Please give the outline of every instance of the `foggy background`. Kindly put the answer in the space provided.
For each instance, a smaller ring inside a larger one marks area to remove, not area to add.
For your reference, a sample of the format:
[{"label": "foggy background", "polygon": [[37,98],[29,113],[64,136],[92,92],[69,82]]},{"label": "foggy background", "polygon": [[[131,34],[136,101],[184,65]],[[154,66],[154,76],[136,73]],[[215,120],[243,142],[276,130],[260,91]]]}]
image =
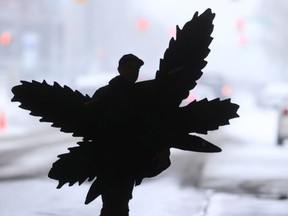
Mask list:
[{"label": "foggy background", "polygon": [[[176,184],[199,188],[211,188],[215,190],[259,194],[288,195],[288,182],[287,143],[278,143],[281,118],[281,114],[287,103],[288,89],[288,28],[286,27],[288,18],[288,1],[282,0],[148,0],[105,0],[0,0],[0,179],[5,180],[43,177],[47,179],[47,172],[58,155],[76,142],[69,134],[62,134],[45,123],[39,123],[37,118],[29,116],[28,112],[17,107],[19,104],[10,102],[12,97],[11,88],[22,80],[32,80],[54,82],[69,86],[91,96],[97,88],[107,84],[110,79],[117,75],[118,60],[126,53],[133,53],[145,62],[140,71],[139,80],[153,79],[171,37],[175,36],[176,24],[181,28],[198,10],[200,14],[210,7],[216,15],[214,22],[213,40],[210,46],[211,52],[207,58],[208,64],[203,70],[204,74],[185,102],[206,98],[232,98],[232,102],[239,104],[240,118],[230,120],[231,124],[208,134],[207,139],[222,148],[223,152],[217,155],[209,154],[171,152],[172,167],[160,177],[173,176],[178,179]],[[163,191],[173,188],[169,183],[163,187]],[[288,122],[283,131],[288,131]]]},{"label": "foggy background", "polygon": [[286,30],[285,25],[287,5],[286,1],[258,0],[251,1],[245,0],[220,0],[216,2],[209,0],[199,1],[195,0],[169,1],[159,0],[155,1],[145,0],[140,2],[125,0],[120,2],[109,0],[104,2],[87,0],[59,0],[51,1],[45,0],[9,1],[1,0],[0,25],[1,41],[0,58],[0,76],[12,82],[21,78],[30,79],[47,79],[75,83],[80,76],[112,73],[115,74],[118,60],[124,53],[134,53],[145,61],[141,74],[145,78],[153,78],[158,66],[159,61],[168,45],[169,40],[175,33],[175,25],[182,26],[191,19],[195,11],[201,13],[209,7],[217,14],[214,21],[215,29],[213,35],[214,39],[211,45],[211,53],[207,59],[209,63],[205,69],[205,73],[223,75],[234,82],[247,84],[243,88],[265,83],[272,80],[285,79],[286,46]]},{"label": "foggy background", "polygon": [[[190,20],[196,10],[200,13],[210,7],[215,14],[213,40],[210,46],[211,51],[207,59],[208,63],[198,85],[191,93],[188,100],[199,99],[206,97],[210,99],[217,97],[224,98],[231,97],[233,102],[240,103],[244,99],[239,112],[245,115],[252,104],[260,108],[279,108],[288,94],[287,79],[287,54],[288,46],[286,40],[288,32],[285,27],[288,5],[287,1],[275,0],[221,0],[217,1],[205,0],[201,1],[193,0],[170,1],[158,0],[144,0],[140,2],[129,0],[118,1],[64,0],[51,1],[47,0],[29,0],[25,1],[13,0],[0,0],[0,109],[2,126],[0,130],[0,136],[10,131],[17,123],[17,116],[22,123],[25,114],[17,109],[15,104],[11,104],[10,100],[12,96],[10,89],[21,80],[45,80],[51,83],[55,81],[79,90],[84,94],[92,94],[95,90],[104,85],[117,74],[117,67],[118,61],[123,54],[132,53],[143,59],[145,63],[141,70],[139,80],[153,79],[159,64],[171,37],[175,36],[175,28],[177,24],[181,28],[186,22]],[[260,130],[266,125],[260,124],[252,130]],[[276,135],[276,127],[268,133]],[[21,112],[20,117],[16,115]]]}]

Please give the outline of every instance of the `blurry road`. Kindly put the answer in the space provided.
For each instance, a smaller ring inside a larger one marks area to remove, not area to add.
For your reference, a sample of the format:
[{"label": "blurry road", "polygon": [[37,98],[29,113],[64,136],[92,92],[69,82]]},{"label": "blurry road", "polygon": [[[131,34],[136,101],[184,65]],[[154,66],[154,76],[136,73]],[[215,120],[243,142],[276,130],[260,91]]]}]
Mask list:
[{"label": "blurry road", "polygon": [[[260,193],[271,194],[288,194],[288,184],[284,184],[288,179],[288,146],[279,147],[274,144],[261,146],[256,144],[241,143],[233,137],[224,132],[222,133],[217,133],[207,136],[207,139],[222,147],[223,152],[210,154],[206,153],[188,152],[172,149],[171,156],[172,165],[169,169],[162,173],[158,178],[170,177],[174,178],[180,185],[214,189],[219,191],[256,194]],[[67,152],[67,148],[74,146],[80,138],[73,137],[69,134],[62,133],[58,130],[47,125],[47,127],[42,127],[24,135],[12,136],[0,139],[0,180],[47,176],[47,174],[53,162],[57,159],[57,155]]]},{"label": "blurry road", "polygon": [[[61,133],[58,129],[52,128],[48,125],[35,129],[23,135],[11,136],[0,139],[0,180],[11,179],[46,176],[53,162],[57,159],[57,155],[61,154],[68,151],[67,148],[76,145],[77,140],[82,139],[73,137],[69,134]],[[207,159],[208,154],[203,153],[176,151],[178,150],[172,150],[171,161],[172,159],[172,166],[159,177],[170,176],[175,176],[180,179],[181,184],[197,186],[201,178],[201,174],[204,164]]]},{"label": "blurry road", "polygon": [[[208,140],[221,145],[223,152],[214,154],[196,153],[173,150],[171,156],[172,164],[170,168],[158,177],[144,180],[143,184],[135,189],[135,199],[131,202],[132,215],[145,215],[149,214],[158,215],[165,213],[165,215],[174,215],[180,211],[179,215],[228,216],[236,214],[243,216],[261,215],[274,216],[288,216],[288,202],[287,198],[288,192],[288,146],[280,148],[273,144],[261,146],[257,144],[243,142],[225,132],[219,133],[213,133],[207,137]],[[47,174],[57,155],[66,152],[68,147],[75,145],[78,139],[74,138],[69,134],[60,133],[58,129],[48,127],[42,127],[24,136],[8,137],[0,139],[0,189],[1,193],[8,193],[0,202],[5,203],[5,211],[0,207],[0,216],[17,215],[17,214],[10,214],[11,210],[16,211],[14,206],[8,204],[15,201],[15,197],[11,191],[17,190],[17,197],[16,202],[19,207],[18,214],[27,196],[33,196],[22,210],[24,216],[57,214],[64,215],[89,215],[93,211],[97,212],[101,206],[98,200],[96,206],[87,207],[82,204],[89,186],[85,184],[81,187],[66,188],[57,192],[55,188],[58,182],[48,179]],[[40,203],[38,208],[33,205],[36,203]],[[67,213],[62,209],[70,209]],[[55,196],[59,202],[54,202]],[[45,206],[42,202],[51,204]],[[46,193],[44,197],[40,194]],[[151,208],[147,209],[148,204]],[[159,203],[163,203],[161,207]]]},{"label": "blurry road", "polygon": [[226,147],[221,156],[219,155],[211,155],[208,160],[203,171],[202,176],[201,187],[212,188],[219,191],[232,192],[234,193],[257,194],[273,196],[288,196],[288,146],[283,147],[279,147],[275,145],[258,147],[260,146],[249,146],[245,145],[234,147]]},{"label": "blurry road", "polygon": [[66,151],[68,147],[76,144],[77,140],[78,139],[74,138],[69,134],[60,133],[58,129],[52,128],[49,126],[45,127],[36,128],[29,132],[25,134],[14,136],[5,137],[0,140],[0,179],[12,179],[34,177],[38,177],[43,175],[47,175],[47,173],[53,162],[57,159],[57,155]]}]

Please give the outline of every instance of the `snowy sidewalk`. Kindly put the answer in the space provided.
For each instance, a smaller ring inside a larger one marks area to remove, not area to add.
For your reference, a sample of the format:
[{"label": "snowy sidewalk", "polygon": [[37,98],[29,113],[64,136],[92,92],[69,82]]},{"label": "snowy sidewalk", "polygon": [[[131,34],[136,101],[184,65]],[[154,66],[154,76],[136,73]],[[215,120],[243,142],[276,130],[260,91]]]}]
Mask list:
[{"label": "snowy sidewalk", "polygon": [[279,147],[277,146],[264,146],[243,144],[245,145],[239,146],[224,147],[224,151],[219,154],[211,155],[206,162],[203,172],[201,183],[201,187],[213,188],[222,191],[229,191],[241,193],[249,193],[278,196],[279,195],[288,195],[288,146]]},{"label": "snowy sidewalk", "polygon": [[[173,179],[163,178],[152,181],[146,181],[140,186],[135,188],[132,201],[130,203],[130,216],[145,216],[149,215],[156,216],[173,216],[177,215],[182,216],[229,216],[233,215],[246,216],[253,216],[257,215],[266,216],[288,216],[288,200],[279,200],[272,197],[260,197],[249,195],[244,195],[214,192],[209,190],[203,190],[190,187],[179,187]],[[57,182],[44,178],[46,179],[35,179],[11,181],[5,181],[0,183],[0,189],[1,193],[0,200],[0,216],[37,216],[46,215],[69,216],[82,216],[99,215],[101,207],[101,202],[100,198],[88,205],[83,204],[89,187],[87,183],[80,187],[76,186],[72,187],[65,186],[59,190],[56,189]]]},{"label": "snowy sidewalk", "polygon": [[[225,145],[221,154],[211,154],[204,158],[204,164],[203,174],[200,178],[200,188],[196,188],[191,185],[181,186],[180,182],[181,176],[197,163],[196,155],[203,159],[205,155],[177,152],[179,164],[172,162],[172,167],[157,178],[144,180],[143,184],[135,188],[133,198],[130,204],[131,209],[130,216],[137,216],[148,215],[163,216],[177,215],[182,216],[229,216],[233,215],[246,216],[264,215],[269,216],[288,216],[288,201],[285,197],[288,193],[288,166],[287,147],[279,148],[267,145],[259,149],[258,145],[231,145],[228,149]],[[71,187],[66,186],[60,190],[56,190],[57,182],[47,177],[48,167],[47,168],[43,177],[0,181],[0,216],[21,216],[62,215],[68,216],[79,215],[83,216],[98,215],[101,207],[100,199],[85,207],[84,202],[90,184]],[[29,164],[37,162],[36,157],[43,163],[42,167],[49,165],[55,160],[53,158],[45,159],[45,151],[51,151],[50,143],[40,156],[38,150],[34,155],[32,160],[25,157],[20,164],[17,160],[11,167],[15,167],[15,173],[20,170],[34,172]],[[54,149],[49,155],[54,157],[67,146],[64,144]],[[200,175],[199,171],[195,170],[194,175]],[[193,173],[189,172],[186,174],[192,177]],[[175,169],[180,171],[175,173]]]},{"label": "snowy sidewalk", "polygon": [[265,145],[261,146],[252,144],[244,144],[239,146],[235,145],[229,147],[225,146],[224,151],[220,154],[211,155],[206,162],[204,168],[200,187],[213,189],[205,216],[230,216],[232,215],[247,216],[263,215],[268,216],[288,216],[288,146],[279,147],[271,145]]},{"label": "snowy sidewalk", "polygon": [[[84,204],[86,194],[89,188],[88,184],[81,185],[81,187],[76,186],[72,187],[64,186],[61,190],[56,190],[57,182],[46,178],[44,179],[35,179],[11,181],[5,181],[0,183],[0,189],[1,193],[0,200],[0,216],[38,216],[42,215],[73,216],[79,215],[84,216],[99,215],[101,207],[101,199],[98,199],[88,205]],[[134,188],[133,199],[130,203],[130,216],[136,216],[158,215],[173,216],[178,215],[184,216],[199,215],[204,212],[207,201],[207,195],[205,190],[199,190],[192,188],[180,188],[173,180],[166,178],[153,181],[146,181],[141,186]]]},{"label": "snowy sidewalk", "polygon": [[210,198],[206,213],[202,216],[257,216],[288,216],[288,200],[276,199],[272,197],[261,197],[245,195],[241,195],[224,193],[214,193]]},{"label": "snowy sidewalk", "polygon": [[[145,179],[142,185],[135,188],[133,195],[133,199],[130,203],[130,216],[144,216],[148,215],[157,216],[173,216],[177,215],[182,216],[229,216],[233,215],[246,216],[253,216],[257,215],[266,216],[288,216],[288,201],[285,196],[278,196],[287,189],[287,174],[286,170],[287,162],[286,152],[276,148],[268,148],[259,154],[258,148],[249,148],[249,152],[247,148],[243,147],[237,150],[225,148],[224,154],[217,154],[209,156],[202,178],[202,186],[206,186],[206,188],[197,188],[190,186],[180,186],[179,181],[179,177],[171,172],[152,179]],[[0,216],[39,216],[44,215],[73,216],[79,215],[84,216],[95,215],[99,215],[101,204],[100,198],[86,206],[84,202],[87,192],[89,188],[89,184],[85,184],[79,187],[76,185],[72,187],[64,186],[61,190],[56,190],[57,182],[50,179],[46,176],[32,179],[20,179],[12,181],[0,181],[0,188],[1,193],[0,200]],[[269,171],[268,163],[282,172],[265,172],[265,168]],[[278,173],[278,177],[274,175]]]}]

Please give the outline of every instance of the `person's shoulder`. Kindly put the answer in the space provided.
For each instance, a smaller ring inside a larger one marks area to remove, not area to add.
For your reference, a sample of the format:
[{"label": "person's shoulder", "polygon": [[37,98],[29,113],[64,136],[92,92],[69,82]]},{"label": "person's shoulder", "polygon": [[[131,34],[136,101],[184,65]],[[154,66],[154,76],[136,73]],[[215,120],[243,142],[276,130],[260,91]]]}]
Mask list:
[{"label": "person's shoulder", "polygon": [[102,97],[105,93],[106,95],[109,88],[109,85],[107,85],[102,87],[101,87],[97,90],[95,92],[92,97],[94,99],[100,97]]}]

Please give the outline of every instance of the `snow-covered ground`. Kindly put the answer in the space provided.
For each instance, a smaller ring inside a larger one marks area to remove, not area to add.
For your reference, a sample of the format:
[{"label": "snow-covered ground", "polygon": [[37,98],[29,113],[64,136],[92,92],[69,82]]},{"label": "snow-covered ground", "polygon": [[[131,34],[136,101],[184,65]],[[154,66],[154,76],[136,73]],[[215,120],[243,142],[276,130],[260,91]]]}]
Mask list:
[{"label": "snow-covered ground", "polygon": [[277,132],[278,114],[276,109],[261,109],[255,105],[254,98],[247,94],[243,94],[236,96],[234,101],[240,105],[239,113],[241,117],[231,121],[231,125],[223,130],[222,139],[218,140],[216,135],[216,141],[221,146],[223,151],[219,154],[211,154],[206,162],[202,172],[202,178],[199,187],[212,189],[219,192],[225,192],[237,194],[254,195],[273,197],[287,197],[288,193],[288,145],[280,146],[277,145]]},{"label": "snow-covered ground", "polygon": [[[234,143],[245,144],[252,146],[256,145],[260,147],[264,145],[276,145],[277,135],[278,112],[276,109],[268,108],[265,109],[257,106],[255,98],[252,93],[246,92],[242,92],[237,94],[232,97],[232,101],[240,105],[238,112],[241,117],[230,121],[230,125],[224,128],[225,133],[229,134],[235,138]],[[218,131],[215,133],[221,133],[222,128]]]},{"label": "snow-covered ground", "polygon": [[[284,216],[288,215],[288,201],[279,199],[274,197],[260,197],[252,194],[244,195],[232,193],[214,192],[211,190],[205,190],[192,187],[182,187],[172,178],[167,177],[157,179],[153,181],[145,181],[141,186],[134,188],[133,198],[130,204],[130,216],[144,216],[148,215],[159,216],[172,216],[176,215],[187,216],[228,216],[232,215],[251,216],[257,215],[276,216],[274,215]],[[98,199],[88,205],[84,205],[84,201],[89,185],[85,184],[80,187],[71,187],[65,186],[61,190],[57,190],[55,181],[45,179],[29,179],[27,180],[22,180],[1,182],[0,187],[1,194],[0,201],[0,212],[1,216],[13,216],[17,215],[26,216],[56,215],[71,216],[77,215],[86,216],[99,214],[101,207],[101,199]]]},{"label": "snow-covered ground", "polygon": [[[165,172],[156,178],[145,180],[141,186],[135,188],[134,197],[130,204],[131,210],[131,215],[149,215],[162,216],[177,215],[214,216],[233,215],[236,209],[240,216],[257,215],[288,215],[287,201],[278,201],[278,197],[287,195],[288,163],[288,150],[287,146],[280,148],[276,145],[277,113],[275,110],[266,110],[260,109],[255,105],[253,97],[248,94],[240,94],[233,97],[233,102],[240,104],[239,118],[230,121],[231,125],[214,132],[207,136],[208,140],[222,147],[222,152],[218,154],[205,154],[176,151],[172,151],[172,166]],[[0,216],[20,215],[24,216],[43,215],[87,215],[99,214],[101,206],[100,199],[87,206],[83,204],[89,185],[85,184],[80,187],[75,186],[71,188],[67,186],[60,190],[56,190],[57,182],[42,176],[37,178],[29,179],[20,179],[12,181],[1,181],[0,186],[1,195],[0,200]],[[7,138],[16,134],[18,137],[33,128],[39,130],[42,124],[36,118],[28,116],[28,112],[24,111],[14,120],[21,123],[20,127],[7,127],[6,135],[2,135],[2,150],[7,149]],[[17,167],[27,172],[35,170],[35,165],[40,157],[33,157],[33,152],[26,157],[20,158],[13,163],[14,172],[17,172]],[[42,166],[51,161],[51,155],[61,153],[67,147],[62,145],[49,151],[49,143],[41,152],[42,157]],[[13,148],[22,145],[18,141]],[[239,208],[244,213],[240,215]],[[26,119],[31,123],[25,123]],[[44,157],[45,153],[50,156]]]}]

